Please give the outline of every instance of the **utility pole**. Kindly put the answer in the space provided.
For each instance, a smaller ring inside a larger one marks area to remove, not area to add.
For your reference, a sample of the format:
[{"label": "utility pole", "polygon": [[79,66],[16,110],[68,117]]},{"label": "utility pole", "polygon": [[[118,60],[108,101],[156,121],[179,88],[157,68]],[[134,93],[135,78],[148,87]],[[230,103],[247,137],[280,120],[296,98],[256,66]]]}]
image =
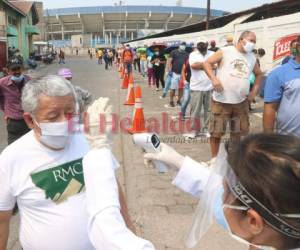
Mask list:
[{"label": "utility pole", "polygon": [[209,26],[211,11],[210,4],[210,0],[207,0],[207,17],[206,26],[206,30],[210,29],[209,28]]}]

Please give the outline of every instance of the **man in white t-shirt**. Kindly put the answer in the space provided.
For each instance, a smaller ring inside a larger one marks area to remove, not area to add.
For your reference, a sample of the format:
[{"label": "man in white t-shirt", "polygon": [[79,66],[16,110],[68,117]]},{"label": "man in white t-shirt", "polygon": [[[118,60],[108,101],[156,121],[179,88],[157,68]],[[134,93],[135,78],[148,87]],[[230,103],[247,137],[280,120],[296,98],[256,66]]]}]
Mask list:
[{"label": "man in white t-shirt", "polygon": [[[221,137],[225,134],[228,121],[229,121],[231,145],[235,145],[240,139],[241,135],[247,135],[249,131],[249,102],[253,101],[260,87],[262,79],[262,73],[253,52],[252,52],[256,43],[256,34],[250,31],[244,31],[241,35],[236,46],[230,46],[222,48],[209,58],[204,65],[204,69],[211,80],[214,88],[212,100],[212,112],[209,131],[211,136],[210,141],[211,146],[212,160],[217,156],[221,139]],[[249,79],[252,72],[254,72],[256,79],[252,91],[249,93],[250,86]],[[215,64],[218,64],[217,74],[216,76],[213,69]]]},{"label": "man in white t-shirt", "polygon": [[[191,104],[192,133],[187,137],[194,138],[202,131],[204,132],[207,128],[206,125],[208,120],[208,116],[210,104],[210,100],[211,90],[213,89],[211,81],[203,69],[203,64],[208,58],[214,54],[214,52],[208,50],[208,43],[205,41],[200,41],[197,45],[197,49],[189,55],[189,62],[191,69],[190,89],[191,89]],[[204,118],[202,123],[200,117],[201,115],[202,105],[204,109]]]},{"label": "man in white t-shirt", "polygon": [[[30,82],[24,87],[22,95],[22,105],[25,112],[24,117],[25,121],[32,130],[4,150],[0,156],[0,249],[6,249],[9,229],[9,223],[14,205],[18,204],[20,215],[20,241],[24,250],[83,250],[95,249],[89,237],[88,222],[88,212],[86,206],[85,186],[82,163],[82,159],[89,150],[89,145],[83,134],[75,133],[70,126],[72,124],[70,119],[76,111],[76,99],[74,89],[70,82],[58,76],[47,76]],[[119,167],[115,160],[113,168]]]}]

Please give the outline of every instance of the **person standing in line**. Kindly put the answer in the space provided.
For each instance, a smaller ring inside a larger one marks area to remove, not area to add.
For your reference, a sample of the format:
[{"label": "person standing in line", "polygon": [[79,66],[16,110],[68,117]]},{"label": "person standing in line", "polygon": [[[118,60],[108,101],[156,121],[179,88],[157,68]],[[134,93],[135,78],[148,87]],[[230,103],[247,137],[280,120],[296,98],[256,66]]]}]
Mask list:
[{"label": "person standing in line", "polygon": [[140,59],[141,73],[143,77],[145,77],[147,73],[147,56],[146,51],[141,51],[140,54]]},{"label": "person standing in line", "polygon": [[295,58],[290,60],[286,63],[273,70],[268,76],[264,92],[264,104],[263,123],[264,131],[270,133],[276,132],[282,134],[291,134],[300,137],[300,101],[299,97],[300,91],[300,35],[294,44],[296,49]]},{"label": "person standing in line", "polygon": [[216,52],[220,49],[217,47],[216,46],[216,42],[217,41],[213,40],[210,42],[210,46],[212,46],[208,49],[211,51]]},{"label": "person standing in line", "polygon": [[[236,46],[230,46],[222,48],[213,55],[207,59],[203,66],[206,73],[211,80],[214,88],[212,99],[211,117],[209,126],[211,151],[212,159],[207,164],[209,165],[214,162],[219,150],[219,146],[222,138],[226,131],[227,124],[229,121],[230,135],[230,146],[237,144],[240,140],[241,136],[246,136],[249,132],[249,102],[252,102],[259,91],[263,77],[262,73],[253,52],[256,42],[256,36],[254,32],[248,31],[244,31],[241,35]],[[249,93],[249,88],[250,76],[253,71],[256,78],[253,89]],[[217,75],[215,75],[215,65],[218,65],[217,71]]]},{"label": "person standing in line", "polygon": [[230,34],[226,36],[226,42],[225,47],[230,46],[234,46],[233,40],[234,42],[234,37]]},{"label": "person standing in line", "polygon": [[109,62],[109,55],[107,50],[105,50],[103,58],[104,58],[105,66],[105,70],[108,70]]},{"label": "person standing in line", "polygon": [[6,125],[8,135],[7,140],[8,145],[11,144],[18,139],[30,131],[23,117],[23,113],[24,113],[21,102],[21,94],[23,89],[27,82],[31,80],[30,76],[23,74],[24,67],[22,63],[17,61],[13,61],[8,63],[8,75],[0,79],[0,108],[4,113],[4,118]]},{"label": "person standing in line", "polygon": [[155,48],[154,50],[154,54],[151,59],[151,63],[153,64],[154,73],[156,82],[156,91],[159,91],[159,82],[160,82],[163,89],[165,86],[165,79],[164,81],[165,69],[166,59],[164,55],[159,51],[159,48]]},{"label": "person standing in line", "polygon": [[[174,99],[175,97],[176,91],[178,91],[179,87],[179,82],[181,78],[182,69],[184,64],[188,57],[188,53],[184,50],[186,50],[186,43],[182,42],[178,49],[174,50],[170,53],[170,56],[168,62],[168,70],[169,74],[172,74],[172,79],[170,89],[170,103],[165,107],[171,107],[171,108],[175,107]],[[178,92],[178,96],[177,103],[179,105],[181,105],[181,96]]]},{"label": "person standing in line", "polygon": [[154,72],[153,65],[151,61],[152,57],[150,54],[147,58],[147,66],[148,82],[148,86],[150,87],[152,86],[154,88],[156,82]]},{"label": "person standing in line", "polygon": [[134,58],[134,55],[131,49],[129,44],[128,43],[125,47],[125,48],[122,55],[122,60],[124,65],[125,73],[129,74],[128,75],[132,73],[132,66]]},{"label": "person standing in line", "polygon": [[59,64],[65,64],[65,52],[64,51],[60,49],[59,56]]},{"label": "person standing in line", "polygon": [[[191,67],[191,78],[190,82],[191,98],[191,114],[192,124],[191,128],[193,133],[185,135],[190,138],[194,138],[198,136],[200,132],[205,133],[208,135],[207,131],[208,119],[210,110],[211,92],[213,88],[211,81],[205,72],[203,66],[205,61],[212,56],[214,52],[208,50],[208,43],[202,39],[197,45],[197,50],[191,53],[189,57],[189,63]],[[201,123],[201,116],[202,108],[203,106],[204,114],[203,120]]]}]

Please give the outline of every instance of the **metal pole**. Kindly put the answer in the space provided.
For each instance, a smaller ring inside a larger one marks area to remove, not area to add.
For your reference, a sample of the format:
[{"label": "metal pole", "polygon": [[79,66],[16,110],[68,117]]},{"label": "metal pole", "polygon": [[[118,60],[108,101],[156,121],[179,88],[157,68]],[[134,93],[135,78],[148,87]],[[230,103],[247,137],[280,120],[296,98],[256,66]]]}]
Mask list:
[{"label": "metal pole", "polygon": [[212,1],[208,0],[207,1],[207,17],[206,26],[206,30],[210,29],[209,28],[209,24],[211,12],[210,3]]}]

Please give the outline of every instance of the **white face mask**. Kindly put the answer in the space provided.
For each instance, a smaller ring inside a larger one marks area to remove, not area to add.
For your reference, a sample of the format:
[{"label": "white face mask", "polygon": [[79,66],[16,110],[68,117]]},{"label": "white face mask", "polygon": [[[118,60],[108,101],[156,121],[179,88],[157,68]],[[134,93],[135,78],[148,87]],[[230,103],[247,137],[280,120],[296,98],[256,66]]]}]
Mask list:
[{"label": "white face mask", "polygon": [[243,45],[243,49],[244,49],[246,53],[251,53],[253,50],[255,46],[255,44],[251,42],[250,43],[247,39],[246,41],[246,43],[247,44]]},{"label": "white face mask", "polygon": [[[228,222],[224,213],[223,211],[224,220],[226,225],[227,230],[229,231],[229,235],[234,239],[239,242],[250,247],[250,246],[258,248],[260,250],[277,250],[274,247],[268,246],[257,245],[253,244],[242,238],[238,236],[233,233]],[[238,206],[233,206],[225,204],[224,203],[222,211],[223,210],[224,212],[224,208],[234,209],[239,210],[245,210],[244,207]]]},{"label": "white face mask", "polygon": [[186,48],[186,46],[184,45],[180,45],[179,48],[180,50],[184,51]]},{"label": "white face mask", "polygon": [[37,125],[41,130],[41,132],[40,141],[51,148],[56,149],[62,149],[66,147],[66,146],[69,142],[70,135],[69,130],[69,121],[50,123],[38,123],[35,121]]}]

